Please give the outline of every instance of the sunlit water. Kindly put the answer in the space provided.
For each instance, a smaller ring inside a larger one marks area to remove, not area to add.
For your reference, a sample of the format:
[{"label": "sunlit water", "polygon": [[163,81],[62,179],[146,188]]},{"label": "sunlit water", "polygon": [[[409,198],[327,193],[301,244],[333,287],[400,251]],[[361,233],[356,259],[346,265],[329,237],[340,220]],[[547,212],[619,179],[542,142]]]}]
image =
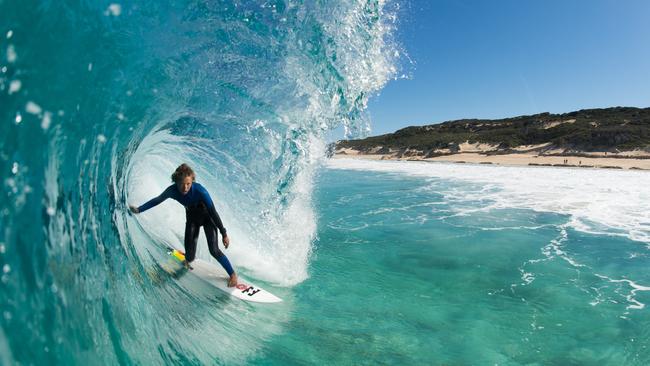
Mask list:
[{"label": "sunlit water", "polygon": [[[284,335],[275,338],[266,355],[277,361],[336,362],[347,364],[622,364],[643,365],[648,363],[650,284],[648,242],[631,238],[648,238],[647,213],[640,213],[649,202],[636,200],[648,194],[643,188],[649,178],[646,173],[540,168],[490,167],[472,165],[334,160],[318,179],[319,230],[316,253],[308,280],[293,289],[297,304]],[[571,185],[593,200],[577,204],[557,191],[557,185]],[[613,211],[625,215],[609,222],[589,221],[599,232],[576,222],[606,216]],[[609,212],[589,212],[588,207],[609,207]],[[499,180],[505,176],[510,185]]]}]

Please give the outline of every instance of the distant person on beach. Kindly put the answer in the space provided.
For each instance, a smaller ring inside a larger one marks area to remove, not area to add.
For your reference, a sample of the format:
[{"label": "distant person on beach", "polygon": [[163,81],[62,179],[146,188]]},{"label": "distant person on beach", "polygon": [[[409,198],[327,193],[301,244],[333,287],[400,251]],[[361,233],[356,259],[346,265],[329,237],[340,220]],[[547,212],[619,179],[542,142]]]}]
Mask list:
[{"label": "distant person on beach", "polygon": [[229,246],[229,238],[210,196],[206,189],[200,184],[195,182],[195,174],[189,165],[182,163],[171,176],[173,184],[166,188],[159,196],[152,199],[139,207],[129,206],[131,212],[138,214],[158,205],[168,198],[172,198],[182,204],[186,210],[186,221],[184,242],[185,252],[185,258],[184,265],[189,269],[193,268],[189,265],[195,258],[199,229],[203,226],[210,253],[222,266],[230,277],[228,286],[233,287],[237,285],[237,276],[225,254],[218,247],[218,237],[216,232],[217,228],[222,236],[222,241],[225,248]]}]

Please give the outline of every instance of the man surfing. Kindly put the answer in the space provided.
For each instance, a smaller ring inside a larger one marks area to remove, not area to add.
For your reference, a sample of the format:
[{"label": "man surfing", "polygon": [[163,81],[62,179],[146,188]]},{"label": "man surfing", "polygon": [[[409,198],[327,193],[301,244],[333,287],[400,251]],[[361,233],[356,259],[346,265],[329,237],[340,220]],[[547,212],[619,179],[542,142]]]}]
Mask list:
[{"label": "man surfing", "polygon": [[141,213],[163,202],[168,198],[172,198],[182,204],[186,210],[186,221],[184,242],[185,252],[185,258],[183,262],[187,269],[192,269],[190,263],[195,259],[196,249],[200,226],[203,226],[210,253],[222,266],[230,277],[227,286],[232,287],[237,286],[237,276],[225,254],[218,248],[218,237],[216,232],[217,228],[222,236],[222,241],[225,248],[229,247],[229,238],[207,190],[201,185],[195,182],[195,173],[187,164],[183,163],[175,170],[171,177],[173,184],[166,188],[159,196],[152,199],[139,207],[129,206],[131,212],[136,214]]}]

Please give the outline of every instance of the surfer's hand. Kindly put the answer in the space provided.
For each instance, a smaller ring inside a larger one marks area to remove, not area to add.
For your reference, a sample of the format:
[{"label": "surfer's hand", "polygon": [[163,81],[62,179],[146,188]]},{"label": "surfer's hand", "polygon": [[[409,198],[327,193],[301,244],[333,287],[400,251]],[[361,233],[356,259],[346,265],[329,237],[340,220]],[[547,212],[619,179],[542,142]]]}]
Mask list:
[{"label": "surfer's hand", "polygon": [[136,214],[139,213],[138,207],[134,206],[129,206],[129,208],[131,212]]},{"label": "surfer's hand", "polygon": [[223,236],[222,241],[225,248],[229,248],[228,247],[230,243],[229,238],[226,234],[226,236]]}]

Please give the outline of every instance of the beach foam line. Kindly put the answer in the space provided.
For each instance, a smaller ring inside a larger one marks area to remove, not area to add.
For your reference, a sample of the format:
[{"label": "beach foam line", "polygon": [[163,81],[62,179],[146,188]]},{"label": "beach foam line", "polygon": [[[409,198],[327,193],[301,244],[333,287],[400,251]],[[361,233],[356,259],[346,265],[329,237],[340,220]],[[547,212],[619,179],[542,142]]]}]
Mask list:
[{"label": "beach foam line", "polygon": [[[641,188],[650,186],[650,173],[631,170],[579,169],[546,167],[509,166],[420,162],[410,161],[379,161],[339,158],[326,160],[325,167],[332,169],[370,171],[432,179],[431,189],[453,203],[456,215],[467,215],[474,211],[485,211],[510,208],[529,209],[541,212],[551,212],[570,216],[567,226],[582,232],[625,237],[631,240],[645,243],[650,250],[650,214],[646,203],[650,201],[650,191]],[[459,184],[438,184],[435,179],[442,179]],[[459,188],[464,182],[471,185]]]}]

